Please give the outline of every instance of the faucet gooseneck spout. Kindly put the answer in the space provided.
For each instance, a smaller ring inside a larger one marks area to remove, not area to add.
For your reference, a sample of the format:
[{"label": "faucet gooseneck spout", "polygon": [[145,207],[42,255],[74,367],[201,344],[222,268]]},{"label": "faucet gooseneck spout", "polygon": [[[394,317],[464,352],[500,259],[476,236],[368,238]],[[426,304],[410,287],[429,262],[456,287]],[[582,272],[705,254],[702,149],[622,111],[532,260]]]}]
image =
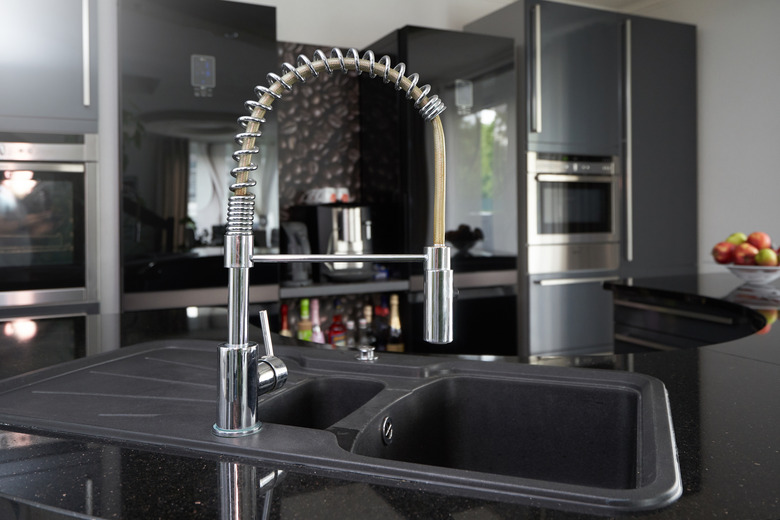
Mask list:
[{"label": "faucet gooseneck spout", "polygon": [[[314,62],[302,55],[298,57],[297,67],[287,63],[283,64],[281,77],[272,73],[267,74],[268,86],[254,87],[259,100],[246,101],[245,106],[252,114],[238,118],[245,130],[235,136],[241,148],[232,155],[239,165],[230,172],[236,180],[229,189],[233,192],[228,202],[227,229],[225,239],[225,267],[229,268],[228,342],[220,346],[220,384],[217,415],[214,433],[221,436],[237,436],[250,434],[259,430],[261,425],[256,416],[257,395],[279,388],[286,381],[287,371],[283,362],[273,355],[266,315],[261,313],[266,354],[260,358],[257,344],[248,340],[249,270],[256,262],[323,262],[342,261],[409,262],[424,261],[425,341],[438,344],[451,342],[453,335],[453,273],[450,263],[450,248],[445,245],[445,208],[446,178],[444,132],[439,116],[446,108],[438,96],[428,97],[430,85],[417,86],[420,77],[416,74],[405,76],[405,66],[402,62],[391,68],[389,56],[384,56],[377,62],[372,51],[367,51],[361,59],[356,49],[350,49],[345,57],[339,49],[333,49],[329,58],[320,50],[314,52]],[[433,243],[420,254],[353,255],[254,255],[252,230],[255,198],[248,190],[257,184],[248,175],[258,167],[250,161],[259,151],[254,142],[263,135],[260,129],[266,112],[272,109],[272,104],[297,83],[304,83],[324,72],[330,75],[333,71],[367,73],[372,78],[380,77],[384,83],[391,83],[397,91],[403,91],[424,119],[432,123],[434,140],[434,198]]]}]

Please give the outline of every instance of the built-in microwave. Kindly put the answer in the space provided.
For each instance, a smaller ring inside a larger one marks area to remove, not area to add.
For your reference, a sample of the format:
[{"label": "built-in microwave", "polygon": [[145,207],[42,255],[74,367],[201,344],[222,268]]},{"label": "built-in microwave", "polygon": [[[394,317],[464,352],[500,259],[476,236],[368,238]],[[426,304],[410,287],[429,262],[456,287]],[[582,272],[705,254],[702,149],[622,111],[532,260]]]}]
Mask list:
[{"label": "built-in microwave", "polygon": [[30,142],[0,142],[0,307],[7,308],[35,305],[55,305],[70,304],[95,306],[97,300],[96,277],[96,221],[93,202],[96,179],[96,136],[81,136],[77,142],[44,143]]},{"label": "built-in microwave", "polygon": [[613,156],[591,156],[527,152],[527,242],[529,249],[529,273],[600,269],[617,269],[619,260],[619,233],[618,224],[619,190],[618,159]]}]

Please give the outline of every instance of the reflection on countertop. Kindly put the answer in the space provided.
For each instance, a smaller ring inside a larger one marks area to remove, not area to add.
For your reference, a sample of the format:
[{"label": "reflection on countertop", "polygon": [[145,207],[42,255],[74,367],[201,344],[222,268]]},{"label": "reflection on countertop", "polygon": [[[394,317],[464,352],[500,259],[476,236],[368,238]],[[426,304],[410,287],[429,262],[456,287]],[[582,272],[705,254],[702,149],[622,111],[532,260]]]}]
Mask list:
[{"label": "reflection on countertop", "polygon": [[[107,518],[217,518],[220,512],[220,478],[224,477],[226,462],[235,471],[254,474],[260,480],[280,469],[285,472],[270,488],[256,489],[257,517],[280,518],[501,518],[591,518],[590,516],[441,494],[368,483],[355,476],[345,478],[303,468],[265,464],[255,469],[239,460],[224,460],[186,453],[166,454],[138,446],[132,447],[7,431],[0,435],[0,518],[19,518],[54,510],[65,516]],[[698,518],[722,515],[737,518],[780,518],[780,457],[780,410],[775,403],[780,385],[780,332],[772,330],[718,345],[658,353],[535,359],[538,363],[632,371],[652,375],[663,381],[669,393],[684,487],[683,496],[670,507],[636,516],[643,518]],[[224,341],[227,320],[224,309],[134,312],[118,317],[88,317],[22,321],[6,320],[0,324],[0,368],[4,377],[98,352],[102,348],[86,344],[96,321],[122,323],[116,334],[122,347],[152,339],[192,338]],[[635,291],[656,296],[727,299],[741,286],[739,280],[726,274],[692,277],[615,282],[615,286],[633,287]],[[250,335],[259,338],[259,330],[252,328]],[[511,357],[494,362],[517,362]],[[278,337],[279,344],[294,340]]]}]

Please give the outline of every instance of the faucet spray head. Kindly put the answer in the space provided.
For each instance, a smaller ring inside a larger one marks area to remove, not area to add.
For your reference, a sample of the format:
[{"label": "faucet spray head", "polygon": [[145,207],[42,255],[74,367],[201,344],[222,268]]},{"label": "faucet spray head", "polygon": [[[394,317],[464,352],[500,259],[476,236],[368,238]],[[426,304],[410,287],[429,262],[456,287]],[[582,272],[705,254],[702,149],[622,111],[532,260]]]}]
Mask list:
[{"label": "faucet spray head", "polygon": [[436,245],[425,248],[424,284],[425,322],[424,340],[430,343],[437,344],[451,343],[453,339],[453,321],[454,299],[453,272],[451,268],[451,251],[449,246]]}]

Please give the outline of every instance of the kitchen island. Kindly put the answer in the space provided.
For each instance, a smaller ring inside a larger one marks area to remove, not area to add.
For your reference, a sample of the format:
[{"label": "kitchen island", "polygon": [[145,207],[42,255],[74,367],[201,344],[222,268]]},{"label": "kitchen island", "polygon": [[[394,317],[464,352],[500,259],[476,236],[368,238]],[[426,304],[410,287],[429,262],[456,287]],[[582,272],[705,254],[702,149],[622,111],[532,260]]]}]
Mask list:
[{"label": "kitchen island", "polygon": [[[660,352],[532,360],[538,363],[632,371],[651,375],[663,381],[669,393],[683,483],[683,496],[667,508],[622,518],[720,518],[763,519],[780,518],[780,407],[776,404],[780,382],[780,331],[763,329],[763,334],[753,334],[721,344]],[[243,467],[247,461],[165,451],[136,445],[97,442],[80,438],[51,438],[29,429],[0,432],[0,518],[220,518],[220,464],[230,462]],[[256,474],[268,477],[266,487],[257,490],[258,518],[599,518],[589,515],[436,493],[396,483],[361,480],[359,476],[274,464],[261,464]],[[632,291],[636,298],[663,296],[668,306],[676,300],[704,304],[730,298],[741,284],[733,276],[726,274],[612,283],[607,289]],[[122,344],[188,335],[202,339],[222,338],[222,331],[212,323],[193,332],[158,313],[152,321],[140,314],[123,317]],[[12,365],[17,374],[40,366],[29,356]]]}]

